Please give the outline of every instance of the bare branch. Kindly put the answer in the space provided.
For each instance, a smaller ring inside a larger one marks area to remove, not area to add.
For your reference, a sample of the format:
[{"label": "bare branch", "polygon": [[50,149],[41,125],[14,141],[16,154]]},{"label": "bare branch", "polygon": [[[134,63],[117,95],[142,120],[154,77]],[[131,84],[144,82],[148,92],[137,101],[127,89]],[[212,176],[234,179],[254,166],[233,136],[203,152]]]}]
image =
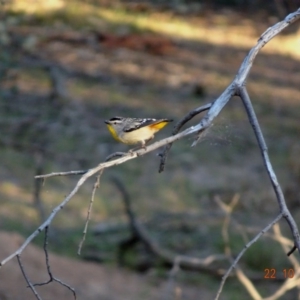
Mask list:
[{"label": "bare branch", "polygon": [[[199,130],[199,134],[204,129],[210,126],[212,122],[231,98],[231,97],[235,95],[236,88],[244,85],[247,77],[249,73],[255,58],[257,55],[260,49],[264,47],[271,39],[283,30],[288,26],[296,21],[300,18],[300,8],[293,13],[289,14],[284,20],[274,25],[266,30],[261,36],[258,40],[257,45],[252,48],[249,53],[244,60],[235,79],[226,89],[221,95],[213,104],[206,115],[199,124],[203,125]],[[198,136],[193,143],[192,146],[195,146],[199,140]]]},{"label": "bare branch", "polygon": [[[38,227],[25,241],[19,249],[6,258],[0,262],[0,268],[6,263],[13,258],[21,253],[34,238],[42,231],[51,224],[53,219],[60,210],[64,208],[64,207],[72,198],[76,194],[80,188],[88,178],[107,167],[120,164],[137,156],[137,153],[142,150],[138,150],[140,151],[133,152],[133,155],[129,154],[116,160],[107,162],[100,164],[96,167],[87,171],[78,181],[75,187],[63,201],[57,206],[53,209],[47,220]],[[123,155],[123,153],[117,152],[107,157],[106,160],[118,156]],[[43,175],[37,177],[40,178],[44,178]],[[142,151],[146,151],[143,148]]]},{"label": "bare branch", "polygon": [[[92,169],[87,169],[89,170],[79,170],[63,172],[54,172],[44,175],[38,175],[34,177],[37,179],[44,179],[52,177],[61,176],[79,175],[82,175],[86,173]],[[125,155],[129,153],[121,152],[115,152],[107,157],[105,160],[105,162],[106,162],[112,159],[112,158],[125,156]]]},{"label": "bare branch", "polygon": [[43,247],[45,254],[46,265],[48,274],[49,274],[49,280],[43,283],[37,283],[33,285],[35,286],[40,286],[45,285],[51,282],[53,277],[51,271],[49,261],[49,257],[47,248],[48,246],[48,227],[46,227],[45,230],[44,243]]},{"label": "bare branch", "polygon": [[226,255],[212,255],[207,257],[203,259],[180,255],[173,254],[172,252],[164,249],[159,246],[149,235],[142,225],[136,220],[135,215],[133,211],[131,206],[130,197],[121,181],[116,178],[113,178],[113,182],[120,191],[123,197],[122,197],[125,204],[125,209],[127,214],[129,218],[130,224],[132,231],[136,238],[146,245],[146,246],[151,252],[169,265],[174,265],[174,262],[178,263],[179,267],[186,269],[202,271],[216,277],[220,277],[224,274],[224,270],[220,269],[216,270],[208,266],[213,262],[218,260],[222,260],[226,259]]},{"label": "bare branch", "polygon": [[[211,107],[212,104],[210,103],[207,104],[202,106],[195,109],[191,111],[186,115],[175,125],[173,129],[172,134],[173,135],[177,134],[183,126],[195,116],[198,114],[207,110]],[[165,147],[160,155],[161,156],[161,160],[159,168],[159,173],[163,172],[168,154],[171,148],[173,143],[169,143],[169,144],[165,146]]]},{"label": "bare branch", "polygon": [[[281,235],[275,234],[268,232],[267,232],[263,235],[265,236],[275,241],[276,241],[282,245],[291,247],[293,245],[293,241]],[[241,225],[238,221],[233,218],[232,217],[232,221],[235,223],[235,227],[244,227],[244,230],[248,232],[255,233],[258,231],[260,231],[260,228],[256,227],[245,227]],[[276,228],[276,226],[273,227]]]},{"label": "bare branch", "polygon": [[[280,298],[283,295],[289,290],[295,287],[299,288],[299,280],[300,275],[299,268],[299,263],[296,257],[290,255],[289,260],[293,266],[293,276],[292,278],[286,277],[284,283],[273,295],[266,298],[265,299],[271,300],[275,300]],[[275,224],[273,228],[275,239],[277,241],[281,244],[282,247],[284,252],[288,252],[288,247],[285,241],[287,239],[282,236],[279,224],[277,224],[279,223]]]},{"label": "bare branch", "polygon": [[236,267],[236,274],[238,279],[243,285],[254,300],[260,300],[262,299],[261,295],[260,295],[255,287],[251,281],[245,274],[240,267]]},{"label": "bare branch", "polygon": [[282,215],[285,218],[289,225],[293,235],[295,244],[297,247],[300,254],[300,237],[297,225],[288,208],[287,207],[283,193],[280,185],[278,181],[269,158],[268,151],[261,129],[254,110],[248,94],[246,88],[242,85],[239,90],[240,92],[240,96],[242,100],[246,110],[249,120],[254,132],[260,148],[264,163],[266,169],[272,184]]},{"label": "bare branch", "polygon": [[43,300],[42,299],[39,295],[34,287],[34,286],[29,279],[25,271],[23,264],[22,264],[20,255],[17,255],[17,259],[21,270],[24,277],[28,285],[37,299],[39,300]]},{"label": "bare branch", "polygon": [[255,58],[260,50],[274,37],[279,33],[282,31],[291,24],[298,20],[300,17],[300,7],[298,10],[290,14],[282,21],[277,23],[271,27],[268,28],[259,38],[256,46],[252,48],[247,56],[244,60],[240,68],[236,78],[235,81],[236,85],[240,87],[244,84],[249,73]]},{"label": "bare branch", "polygon": [[290,256],[293,252],[297,250],[297,247],[294,243],[294,245],[291,249],[291,250],[287,252],[287,256]]},{"label": "bare branch", "polygon": [[240,259],[250,246],[254,243],[266,232],[276,223],[283,217],[282,213],[281,213],[271,222],[248,243],[247,243],[239,254],[231,265],[230,267],[225,274],[222,279],[219,289],[215,298],[215,300],[218,300],[219,298],[225,283],[232,270],[235,268]]},{"label": "bare branch", "polygon": [[[228,257],[231,262],[233,261],[232,250],[231,252],[230,242],[229,229],[229,225],[231,221],[232,215],[233,210],[238,203],[240,196],[239,194],[236,194],[228,205],[226,204],[218,197],[215,198],[216,201],[226,214],[225,217],[222,228],[222,234],[225,246],[225,253]],[[237,265],[235,268],[236,272],[236,275],[238,279],[244,286],[253,299],[258,300],[262,299],[261,298],[261,297],[257,290],[249,279],[244,273],[241,268],[240,269]]]},{"label": "bare branch", "polygon": [[[94,200],[96,189],[99,188],[100,184],[100,179],[104,171],[104,169],[101,169],[97,177],[96,181],[93,188],[92,195],[88,210],[87,217],[84,230],[82,239],[79,245],[78,251],[78,255],[80,255],[83,244],[84,243],[87,232],[88,224],[89,224],[90,216],[92,209],[92,207]],[[107,157],[104,162],[108,161],[113,158],[121,156],[121,157],[125,155],[125,153],[121,152],[115,152]]]},{"label": "bare branch", "polygon": [[38,179],[44,179],[52,177],[61,176],[78,175],[82,175],[88,172],[90,170],[74,170],[76,171],[59,172],[55,172],[44,175],[36,175],[35,178]]},{"label": "bare branch", "polygon": [[[282,247],[284,252],[288,252],[288,247],[286,243],[285,244],[285,240],[287,240],[284,236],[283,238],[280,228],[280,226],[277,222],[277,224],[275,224],[273,228],[275,239]],[[291,263],[294,267],[295,270],[298,270],[300,266],[300,264],[295,256],[289,256],[288,258]],[[288,241],[292,242],[289,239],[288,240]]]},{"label": "bare branch", "polygon": [[274,300],[278,299],[286,293],[287,291],[292,289],[292,288],[296,287],[300,284],[300,280],[299,276],[297,276],[293,278],[288,278],[285,282],[281,287],[281,288],[277,290],[273,295],[269,297],[263,299],[265,300]]},{"label": "bare branch", "polygon": [[59,279],[54,277],[51,271],[49,260],[49,256],[47,246],[48,248],[48,235],[49,227],[46,227],[45,230],[44,244],[43,247],[45,254],[46,263],[47,271],[49,276],[49,280],[47,281],[46,282],[33,284],[33,286],[41,286],[46,285],[53,281],[55,281],[69,289],[73,294],[75,300],[77,298],[75,290],[70,286]]},{"label": "bare branch", "polygon": [[83,233],[83,236],[80,242],[78,250],[78,255],[81,255],[81,250],[86,237],[88,226],[92,209],[92,207],[94,200],[96,189],[98,189],[100,185],[100,178],[103,173],[104,170],[101,170],[97,176],[97,178],[93,188],[92,195],[89,206],[87,216],[85,225]]}]

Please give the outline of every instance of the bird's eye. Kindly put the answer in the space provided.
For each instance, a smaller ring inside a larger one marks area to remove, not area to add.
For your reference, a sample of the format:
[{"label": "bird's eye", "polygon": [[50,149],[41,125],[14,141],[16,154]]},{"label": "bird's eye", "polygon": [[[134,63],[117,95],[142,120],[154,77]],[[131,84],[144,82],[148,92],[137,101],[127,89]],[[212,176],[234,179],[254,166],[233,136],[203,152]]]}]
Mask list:
[{"label": "bird's eye", "polygon": [[118,124],[116,123],[118,122],[114,122],[114,125]]}]

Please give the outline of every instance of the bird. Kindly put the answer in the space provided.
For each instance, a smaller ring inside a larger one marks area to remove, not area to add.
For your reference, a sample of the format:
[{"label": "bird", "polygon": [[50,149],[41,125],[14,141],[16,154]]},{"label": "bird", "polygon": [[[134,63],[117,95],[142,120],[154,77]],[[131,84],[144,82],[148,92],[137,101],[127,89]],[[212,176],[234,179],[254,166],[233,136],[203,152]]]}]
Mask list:
[{"label": "bird", "polygon": [[163,128],[169,123],[173,121],[173,120],[165,118],[164,119],[144,118],[129,118],[117,116],[105,121],[109,131],[115,140],[116,139],[118,141],[128,145],[141,144],[141,148],[145,148],[146,143],[153,139],[155,134]]}]

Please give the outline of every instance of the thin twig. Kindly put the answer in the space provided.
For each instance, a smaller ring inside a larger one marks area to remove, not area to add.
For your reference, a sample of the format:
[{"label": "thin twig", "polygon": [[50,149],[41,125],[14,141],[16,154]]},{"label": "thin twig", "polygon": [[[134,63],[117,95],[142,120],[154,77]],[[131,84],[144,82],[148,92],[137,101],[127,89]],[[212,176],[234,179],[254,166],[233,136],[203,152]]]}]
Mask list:
[{"label": "thin twig", "polygon": [[[278,299],[282,296],[289,290],[295,287],[299,288],[299,278],[300,274],[299,269],[299,263],[296,257],[292,256],[288,258],[294,268],[289,269],[294,271],[293,272],[293,276],[291,277],[285,275],[285,282],[281,286],[273,295],[263,299],[274,300]],[[287,248],[288,248],[287,244],[282,241],[286,238],[282,236],[279,224],[275,224],[273,228],[275,239],[276,241],[280,243],[282,247],[284,252],[287,252]]]},{"label": "thin twig", "polygon": [[[284,243],[285,239],[281,232],[280,226],[277,222],[277,224],[275,224],[273,228],[275,240],[280,244],[282,248],[285,253],[288,252],[288,246],[285,242]],[[294,256],[289,256],[288,259],[293,266],[294,268],[294,270],[299,270],[300,265],[297,258]]]},{"label": "thin twig", "polygon": [[85,225],[82,238],[79,245],[77,254],[80,255],[81,255],[81,250],[86,237],[88,226],[92,209],[93,204],[96,191],[96,189],[98,189],[100,185],[100,178],[103,173],[104,170],[101,170],[97,176],[97,178],[93,188],[92,195],[89,206],[87,216]]},{"label": "thin twig", "polygon": [[[97,187],[98,189],[100,185],[100,179],[104,171],[104,169],[103,169],[101,170],[100,170],[93,188],[92,195],[88,210],[86,221],[83,233],[83,236],[80,242],[78,249],[78,255],[81,255],[81,250],[86,237],[88,227],[91,213],[95,195]],[[105,162],[106,162],[116,157],[124,156],[127,153],[120,152],[116,152],[106,157]]]},{"label": "thin twig", "polygon": [[35,286],[41,286],[45,285],[49,283],[53,280],[53,278],[50,267],[49,260],[48,249],[47,251],[48,243],[48,231],[49,227],[48,226],[45,228],[45,232],[43,248],[44,250],[46,263],[47,271],[49,276],[49,280],[45,282],[41,283],[37,283],[33,285]]},{"label": "thin twig", "polygon": [[[173,135],[177,134],[183,126],[195,116],[207,110],[211,107],[212,104],[210,103],[207,104],[202,106],[195,109],[191,111],[187,114],[175,125],[173,129],[172,134]],[[163,172],[165,167],[166,160],[169,152],[171,148],[173,143],[169,143],[169,144],[165,146],[163,150],[160,154],[161,157],[159,169],[159,173]]]},{"label": "thin twig", "polygon": [[299,286],[300,282],[300,278],[298,277],[294,277],[293,279],[289,278],[287,278],[285,282],[272,296],[264,298],[264,300],[276,300],[283,296],[286,292],[294,288]]},{"label": "thin twig", "polygon": [[44,242],[43,248],[45,253],[46,263],[47,271],[49,276],[49,280],[45,282],[32,284],[34,285],[32,286],[41,286],[46,285],[53,281],[57,282],[62,285],[69,289],[73,294],[75,300],[77,299],[76,292],[73,288],[59,279],[53,276],[52,272],[51,271],[49,260],[49,256],[47,246],[48,248],[48,233],[49,229],[48,225],[45,229],[45,233]]},{"label": "thin twig", "polygon": [[291,249],[291,250],[287,252],[287,256],[290,256],[293,252],[297,250],[297,248],[295,244],[294,245]]},{"label": "thin twig", "polygon": [[230,245],[229,231],[229,227],[232,215],[232,213],[240,198],[240,194],[235,194],[231,201],[228,205],[223,202],[219,196],[216,196],[215,199],[216,202],[224,212],[225,213],[225,217],[222,228],[222,236],[224,241],[225,247],[224,251],[226,255],[227,255],[230,259],[232,255]]},{"label": "thin twig", "polygon": [[223,277],[218,290],[215,300],[218,300],[223,289],[225,283],[231,272],[236,266],[240,259],[243,255],[253,243],[254,243],[266,232],[276,223],[283,217],[282,213],[281,213],[271,222],[262,230],[250,241],[246,244],[242,250],[233,262],[230,267],[227,271]]},{"label": "thin twig", "polygon": [[257,290],[254,285],[251,281],[245,274],[242,269],[237,266],[236,267],[236,274],[238,279],[248,292],[254,300],[261,300],[262,298],[258,291]]},{"label": "thin twig", "polygon": [[[287,238],[282,236],[280,237],[277,236],[272,233],[265,233],[265,235],[264,236],[269,238],[273,240],[278,242],[279,243],[284,245],[291,246],[293,245],[293,241]],[[261,229],[257,227],[245,227],[244,230],[249,233],[255,233]],[[232,220],[235,224],[235,226],[241,226],[237,220],[233,219]]]},{"label": "thin twig", "polygon": [[[240,198],[239,194],[236,194],[228,205],[226,204],[218,197],[215,198],[216,201],[225,213],[225,217],[222,228],[222,234],[225,246],[224,250],[230,261],[233,262],[232,250],[231,249],[230,245],[229,226],[232,219],[232,213]],[[257,290],[254,286],[252,282],[250,280],[244,273],[241,268],[240,268],[236,265],[235,267],[236,271],[236,275],[238,279],[246,289],[253,299],[258,300],[262,299],[261,298],[261,297]]]},{"label": "thin twig", "polygon": [[22,273],[28,285],[37,299],[39,300],[43,300],[42,299],[39,295],[34,287],[34,286],[29,279],[25,271],[23,264],[22,264],[20,255],[18,253],[17,258],[18,262]]},{"label": "thin twig", "polygon": [[59,172],[55,172],[44,175],[38,175],[34,177],[37,179],[43,178],[45,179],[50,177],[61,176],[78,175],[82,175],[88,172],[90,170],[74,170],[76,171]]},{"label": "thin twig", "polygon": [[[87,170],[80,170],[61,172],[53,172],[48,174],[42,175],[38,175],[34,177],[37,179],[46,178],[60,176],[80,175],[86,174],[88,172],[93,169],[89,169]],[[107,157],[105,160],[105,162],[110,160],[115,157],[121,157],[126,155],[127,154],[128,156],[128,153],[122,152],[115,152]]]},{"label": "thin twig", "polygon": [[73,294],[74,300],[78,299],[77,298],[76,292],[75,289],[74,289],[70,286],[64,282],[59,279],[55,277],[53,277],[53,281],[55,281],[62,285],[63,286],[69,289]]}]

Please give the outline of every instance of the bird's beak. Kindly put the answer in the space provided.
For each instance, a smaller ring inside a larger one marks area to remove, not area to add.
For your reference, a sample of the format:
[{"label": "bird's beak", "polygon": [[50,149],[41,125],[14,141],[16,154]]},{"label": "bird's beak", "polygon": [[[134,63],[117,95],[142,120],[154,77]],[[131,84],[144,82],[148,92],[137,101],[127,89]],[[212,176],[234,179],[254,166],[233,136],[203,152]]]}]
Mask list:
[{"label": "bird's beak", "polygon": [[110,121],[106,120],[103,122],[106,124],[110,124]]}]

